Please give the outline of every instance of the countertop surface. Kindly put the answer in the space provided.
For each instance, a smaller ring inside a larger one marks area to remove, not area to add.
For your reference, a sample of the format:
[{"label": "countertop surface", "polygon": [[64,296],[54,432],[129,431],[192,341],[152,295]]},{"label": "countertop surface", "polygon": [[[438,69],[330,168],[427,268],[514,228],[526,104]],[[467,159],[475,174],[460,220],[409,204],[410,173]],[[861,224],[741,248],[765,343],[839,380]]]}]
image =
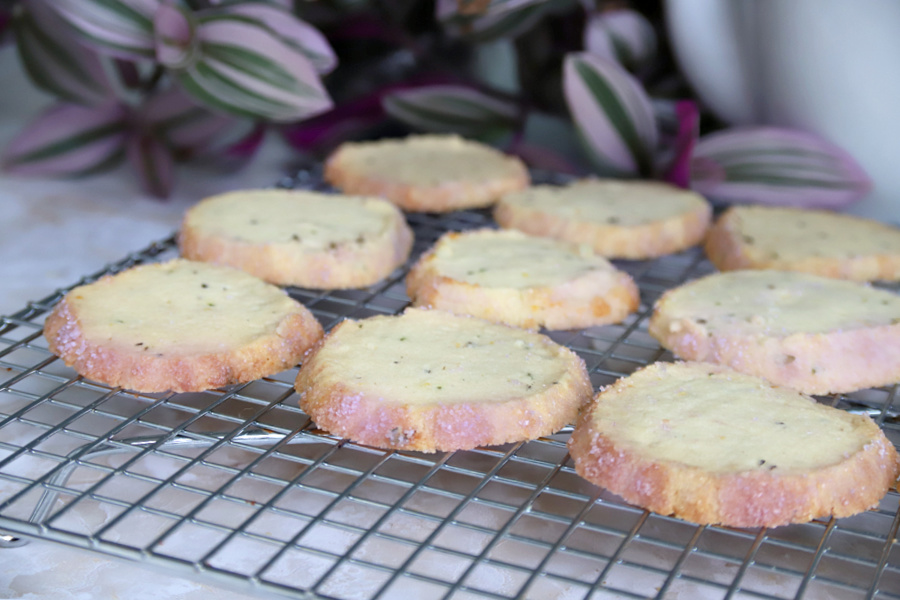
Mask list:
[{"label": "countertop surface", "polygon": [[[272,185],[285,172],[293,159],[291,151],[273,136],[248,168],[231,174],[193,168],[180,168],[174,196],[163,202],[143,194],[127,166],[104,175],[78,180],[44,180],[0,175],[0,314],[9,315],[24,309],[29,301],[38,300],[123,257],[173,233],[185,209],[203,197],[228,190]],[[140,599],[158,598],[188,600],[213,597],[224,600],[250,597],[152,571],[139,566],[46,542],[32,541],[25,546],[9,549],[0,548],[0,598],[37,600]],[[27,120],[50,102],[32,89],[20,71],[14,51],[5,47],[0,54],[0,75],[7,89],[19,89],[15,94],[0,93],[0,147],[4,146]]]}]

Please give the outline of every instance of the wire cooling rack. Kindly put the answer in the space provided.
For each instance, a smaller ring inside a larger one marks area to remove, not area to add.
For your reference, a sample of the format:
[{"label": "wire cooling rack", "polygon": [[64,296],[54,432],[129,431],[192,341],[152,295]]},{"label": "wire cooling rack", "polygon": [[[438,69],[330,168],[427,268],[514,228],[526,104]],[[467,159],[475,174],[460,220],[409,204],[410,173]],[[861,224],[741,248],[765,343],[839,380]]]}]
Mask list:
[{"label": "wire cooling rack", "polygon": [[[691,598],[900,598],[900,496],[892,489],[877,508],[853,517],[770,529],[740,529],[695,525],[638,509],[577,477],[566,451],[567,431],[530,442],[460,452],[429,454],[377,450],[326,435],[300,409],[292,385],[297,369],[242,385],[202,393],[144,394],[113,389],[81,378],[50,353],[42,336],[42,322],[64,289],[7,318],[0,325],[0,521],[7,546],[19,536],[41,538],[147,564],[266,596],[351,599],[388,598]],[[584,358],[596,389],[653,361],[673,359],[645,331],[649,308],[663,291],[713,269],[695,249],[659,260],[618,263],[638,282],[643,299],[639,311],[622,324],[549,334]],[[408,303],[403,284],[406,266],[380,284],[361,290],[323,292],[288,288],[328,329],[342,319],[400,312]],[[820,399],[839,408],[871,414],[896,446],[900,441],[896,387]],[[413,259],[446,231],[492,226],[487,212],[465,211],[442,216],[408,215],[416,236]],[[167,239],[87,277],[78,284],[142,263],[176,257],[175,239]],[[279,184],[283,187],[322,188],[316,172],[304,172]]]}]

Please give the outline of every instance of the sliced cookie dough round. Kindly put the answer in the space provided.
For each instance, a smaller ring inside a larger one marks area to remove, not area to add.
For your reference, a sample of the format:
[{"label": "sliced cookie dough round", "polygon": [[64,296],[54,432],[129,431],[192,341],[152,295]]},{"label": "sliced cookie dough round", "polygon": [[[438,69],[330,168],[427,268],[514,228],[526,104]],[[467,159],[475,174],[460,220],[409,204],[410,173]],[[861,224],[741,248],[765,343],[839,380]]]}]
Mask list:
[{"label": "sliced cookie dough round", "polygon": [[722,271],[741,269],[770,269],[806,272],[829,277],[859,281],[900,281],[900,229],[874,220],[822,210],[764,206],[735,206],[724,212],[710,229],[705,245],[705,251],[711,262]]},{"label": "sliced cookie dough round", "polygon": [[163,263],[141,265],[69,291],[49,315],[43,329],[51,350],[83,376],[96,381],[141,392],[197,391],[254,380],[296,365],[308,349],[323,336],[323,329],[313,315],[279,288],[233,268],[179,259]]},{"label": "sliced cookie dough round", "polygon": [[431,249],[421,256],[407,276],[407,292],[415,305],[441,309],[526,328],[569,329],[620,322],[639,306],[639,291],[632,278],[586,247],[547,238],[532,236],[513,230],[481,229],[463,233],[451,232],[443,235]]},{"label": "sliced cookie dough round", "polygon": [[416,135],[400,139],[389,139],[371,142],[348,142],[341,145],[326,161],[324,175],[327,181],[345,193],[382,196],[405,210],[415,212],[448,212],[460,209],[485,207],[494,204],[502,194],[527,187],[530,180],[526,167],[518,158],[500,152],[489,146],[453,135]]},{"label": "sliced cookie dough round", "polygon": [[352,196],[304,191],[269,189],[230,192],[205,199],[188,210],[184,218],[178,240],[181,252],[186,258],[234,266],[274,284],[321,289],[360,288],[380,282],[407,260],[414,236],[401,211],[391,203],[379,198]]},{"label": "sliced cookie dough round", "polygon": [[300,395],[300,405],[320,427],[336,435],[376,447],[430,452],[449,451],[527,440],[554,433],[575,420],[579,407],[591,398],[592,387],[583,361],[574,353],[543,335],[470,317],[459,316],[444,311],[410,308],[400,315],[342,321],[308,354],[294,384]]},{"label": "sliced cookie dough round", "polygon": [[900,382],[900,296],[860,283],[789,271],[745,270],[710,275],[667,291],[657,302],[649,322],[649,333],[679,358],[720,363],[811,394],[846,392]]},{"label": "sliced cookie dough round", "polygon": [[543,236],[589,245],[599,254],[609,258],[634,259],[653,258],[684,250],[702,242],[711,220],[711,208],[704,198],[696,193],[659,182],[592,179],[583,179],[564,186],[539,185],[503,196],[494,209],[494,218],[501,227],[515,229],[534,235]]},{"label": "sliced cookie dough round", "polygon": [[852,414],[818,403],[803,394],[715,364],[695,363],[655,363],[604,389],[582,413],[568,444],[578,474],[642,508],[702,524],[720,524],[737,527],[772,527],[824,517],[846,517],[874,507],[898,478],[900,463],[896,449],[870,417]]}]

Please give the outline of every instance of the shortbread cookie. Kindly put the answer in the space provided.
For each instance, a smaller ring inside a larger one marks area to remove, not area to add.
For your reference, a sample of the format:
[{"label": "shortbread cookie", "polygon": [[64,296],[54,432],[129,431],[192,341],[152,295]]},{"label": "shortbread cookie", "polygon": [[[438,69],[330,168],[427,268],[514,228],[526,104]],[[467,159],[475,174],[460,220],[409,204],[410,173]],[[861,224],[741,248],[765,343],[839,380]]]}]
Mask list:
[{"label": "shortbread cookie", "polygon": [[180,252],[187,258],[234,266],[272,283],[320,289],[358,288],[373,284],[385,278],[409,257],[413,235],[401,211],[384,199],[302,191],[270,189],[230,192],[203,200],[186,213],[179,237]]},{"label": "shortbread cookie", "polygon": [[794,272],[762,270],[714,274],[666,292],[658,301],[649,323],[649,333],[681,359],[717,362],[811,394],[844,392],[900,382],[900,296],[859,283]]},{"label": "shortbread cookie", "polygon": [[711,208],[701,195],[659,182],[591,179],[584,179],[563,187],[543,185],[503,196],[494,209],[494,218],[501,227],[521,230],[529,234],[549,237],[589,245],[599,254],[610,258],[637,259],[653,258],[677,252],[698,244],[704,238],[711,219]]},{"label": "shortbread cookie", "polygon": [[699,363],[656,363],[620,380],[597,395],[593,404],[583,412],[568,444],[578,474],[644,509],[702,524],[720,524],[737,527],[772,527],[824,517],[846,517],[874,507],[898,478],[900,462],[895,448],[869,416],[856,415],[820,404],[800,393],[718,365]]},{"label": "shortbread cookie", "polygon": [[751,269],[770,269],[800,271],[829,277],[859,281],[900,281],[900,229],[873,220],[821,210],[760,206],[736,206],[727,210],[710,229],[705,245],[705,251],[711,262],[720,270]]},{"label": "shortbread cookie", "polygon": [[416,305],[437,308],[526,328],[570,329],[619,322],[639,306],[639,291],[632,278],[586,247],[555,240],[527,235],[518,231],[482,229],[464,233],[452,232],[445,234],[411,269],[407,278],[407,293]]},{"label": "shortbread cookie", "polygon": [[503,194],[526,187],[530,181],[527,169],[518,158],[504,154],[486,145],[451,135],[418,135],[400,139],[390,139],[374,142],[343,143],[326,161],[324,174],[327,181],[346,193],[382,196],[405,210],[417,212],[450,212],[458,209],[486,207],[493,204]]},{"label": "shortbread cookie", "polygon": [[233,268],[179,259],[164,263],[143,265],[71,290],[47,317],[44,330],[50,349],[85,378],[142,392],[177,391],[197,391],[253,380],[296,365],[306,350],[323,336],[322,327],[308,310],[278,288]]},{"label": "shortbread cookie", "polygon": [[536,333],[442,311],[410,308],[398,316],[378,316],[359,321],[343,320],[308,354],[294,384],[300,395],[300,405],[325,431],[376,447],[430,452],[459,450],[531,439],[555,432],[575,420],[579,407],[591,398],[592,388],[583,361],[573,352]]}]

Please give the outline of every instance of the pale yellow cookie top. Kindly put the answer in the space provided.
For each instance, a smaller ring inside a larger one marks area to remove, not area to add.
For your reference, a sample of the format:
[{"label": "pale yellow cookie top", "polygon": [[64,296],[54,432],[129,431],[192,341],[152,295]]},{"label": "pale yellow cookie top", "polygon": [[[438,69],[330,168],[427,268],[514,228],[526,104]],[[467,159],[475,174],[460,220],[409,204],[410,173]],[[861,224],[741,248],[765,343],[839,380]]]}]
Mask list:
[{"label": "pale yellow cookie top", "polygon": [[179,259],[163,263],[140,266],[99,281],[73,289],[65,298],[76,316],[83,334],[92,343],[103,343],[154,354],[177,355],[232,351],[263,336],[275,333],[280,323],[289,315],[304,309],[281,289],[235,269]]},{"label": "pale yellow cookie top", "polygon": [[606,259],[596,254],[588,247],[525,234],[515,230],[495,230],[486,229],[442,237],[435,246],[433,266],[440,274],[456,280],[491,288],[508,288],[521,289],[556,286],[593,272],[614,272],[614,268]]},{"label": "pale yellow cookie top", "polygon": [[819,468],[839,463],[862,449],[871,439],[872,428],[863,426],[864,418],[819,404],[809,397],[785,387],[774,387],[763,379],[738,373],[719,366],[699,363],[657,363],[636,373],[601,394],[592,414],[591,426],[624,450],[629,449],[650,460],[679,463],[717,473],[740,472],[756,470],[786,472]]},{"label": "pale yellow cookie top", "polygon": [[729,217],[734,223],[748,255],[756,260],[796,260],[813,256],[829,258],[854,258],[879,254],[900,254],[900,230],[878,222],[821,210],[807,210],[782,207],[743,206],[731,208]]},{"label": "pale yellow cookie top", "polygon": [[399,316],[375,317],[359,321],[347,321],[329,335],[315,356],[315,363],[324,367],[316,376],[328,381],[339,382],[354,392],[381,398],[386,402],[413,405],[502,402],[541,393],[557,383],[567,370],[564,350],[544,335],[436,310],[408,309]]},{"label": "pale yellow cookie top", "polygon": [[216,235],[251,243],[283,243],[296,244],[303,249],[320,250],[346,243],[362,243],[367,239],[382,237],[388,233],[398,218],[399,211],[393,204],[381,198],[320,193],[309,191],[274,189],[230,192],[205,199],[190,209],[184,223],[208,235]]},{"label": "pale yellow cookie top", "polygon": [[485,182],[515,174],[523,173],[524,169],[519,161],[486,145],[453,135],[418,135],[400,139],[389,139],[373,142],[347,143],[339,150],[346,166],[358,174],[377,179],[396,181],[415,186],[428,187],[465,182]]},{"label": "pale yellow cookie top", "polygon": [[584,179],[565,186],[541,185],[505,195],[502,200],[505,204],[536,210],[579,222],[588,222],[600,225],[628,227],[642,225],[680,216],[707,205],[705,199],[696,193],[659,182],[594,179]]},{"label": "pale yellow cookie top", "polygon": [[677,320],[689,319],[702,324],[713,334],[726,327],[729,333],[748,335],[786,336],[792,333],[828,333],[836,331],[900,323],[900,296],[865,284],[802,273],[770,270],[741,270],[714,274],[686,284],[665,294],[658,305],[658,317],[670,320],[670,328],[678,326]]}]

